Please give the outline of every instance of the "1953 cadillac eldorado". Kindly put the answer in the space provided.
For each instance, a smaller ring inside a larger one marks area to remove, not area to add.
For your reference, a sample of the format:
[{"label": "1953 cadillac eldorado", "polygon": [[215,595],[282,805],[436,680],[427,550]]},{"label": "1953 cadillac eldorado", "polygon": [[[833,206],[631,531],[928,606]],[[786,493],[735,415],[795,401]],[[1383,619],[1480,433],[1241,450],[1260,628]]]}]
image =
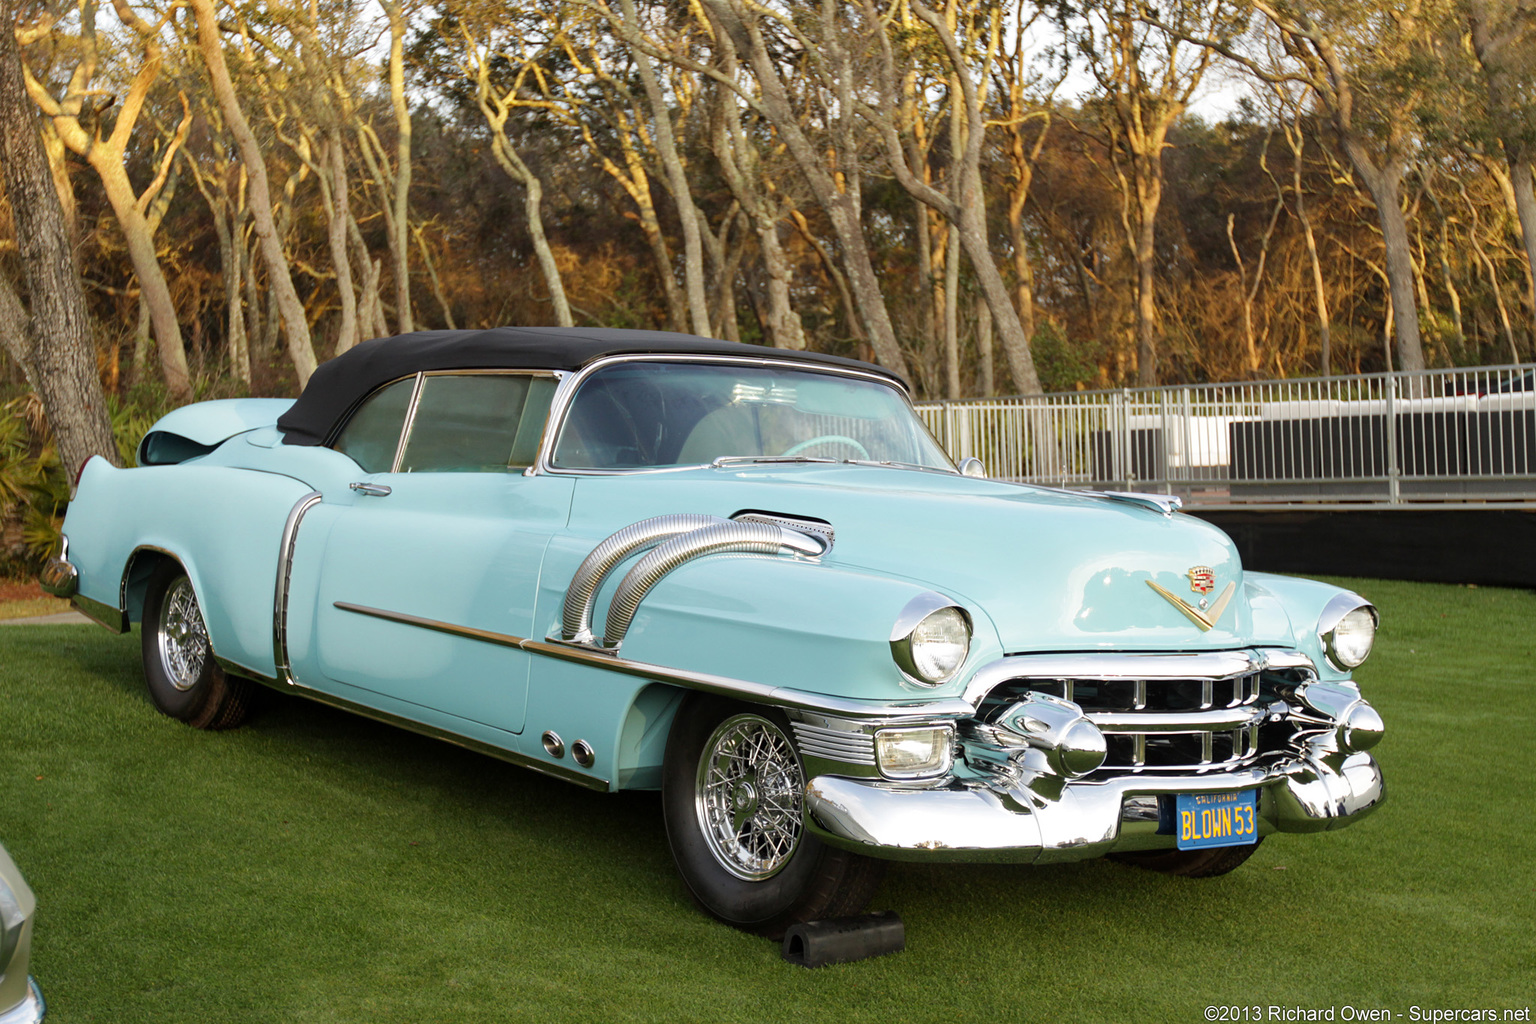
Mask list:
[{"label": "1953 cadillac eldorado", "polygon": [[299,399],[196,403],[163,417],[142,440],[134,470],[88,462],[45,584],[118,633],[139,621],[149,694],[163,712],[203,729],[238,725],[259,683],[425,732],[598,790],[660,789],[668,838],[684,882],[705,911],[739,927],[774,935],[799,921],[855,912],[870,899],[885,860],[1048,862],[1110,856],[1160,871],[1196,877],[1232,871],[1272,832],[1320,832],[1350,824],[1383,802],[1383,780],[1370,753],[1384,726],[1350,678],[1374,642],[1377,611],[1360,596],[1320,583],[1245,572],[1229,539],[1162,496],[1070,492],[985,480],[974,464],[958,470],[914,416],[902,382],[881,368],[836,358],[649,331],[508,328],[414,334],[368,342],[321,366]]}]

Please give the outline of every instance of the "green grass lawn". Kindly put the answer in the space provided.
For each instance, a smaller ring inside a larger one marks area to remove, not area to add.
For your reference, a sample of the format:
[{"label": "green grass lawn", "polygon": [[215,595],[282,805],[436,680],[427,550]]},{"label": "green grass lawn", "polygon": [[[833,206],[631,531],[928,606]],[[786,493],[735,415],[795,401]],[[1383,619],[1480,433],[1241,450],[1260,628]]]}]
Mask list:
[{"label": "green grass lawn", "polygon": [[1202,1021],[1207,1004],[1390,1008],[1524,1007],[1536,1000],[1536,832],[1532,820],[1536,593],[1371,581],[1347,581],[1379,604],[1385,617],[1376,653],[1358,676],[1389,726],[1379,753],[1391,798],[1376,815],[1338,834],[1272,837],[1246,866],[1220,880],[1177,880],[1104,862],[1042,867],[894,865],[875,902],[907,921],[905,953],[812,972],[784,964],[775,944],[721,927],[694,910],[674,873],[653,794],[597,795],[456,748],[295,699],[274,697],[250,725],[228,733],[199,733],[156,713],[140,682],[137,641],[88,626],[8,627],[0,632],[0,836],[39,896],[33,967],[50,1003],[50,1022],[381,1021]]}]

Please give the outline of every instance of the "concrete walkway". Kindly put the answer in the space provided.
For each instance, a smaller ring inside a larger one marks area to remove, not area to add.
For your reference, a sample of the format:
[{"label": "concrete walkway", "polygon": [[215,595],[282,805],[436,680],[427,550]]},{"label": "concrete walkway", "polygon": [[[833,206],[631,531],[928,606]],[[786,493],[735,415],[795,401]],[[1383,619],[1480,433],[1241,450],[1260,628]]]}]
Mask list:
[{"label": "concrete walkway", "polygon": [[47,615],[0,620],[0,626],[83,624],[90,624],[92,620],[77,611],[68,611]]}]

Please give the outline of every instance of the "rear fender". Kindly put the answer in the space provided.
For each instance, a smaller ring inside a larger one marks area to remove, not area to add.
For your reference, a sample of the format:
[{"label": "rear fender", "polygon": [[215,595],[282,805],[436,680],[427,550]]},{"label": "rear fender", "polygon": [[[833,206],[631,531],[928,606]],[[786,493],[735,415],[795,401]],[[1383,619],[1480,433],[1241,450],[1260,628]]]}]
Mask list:
[{"label": "rear fender", "polygon": [[279,416],[293,404],[291,399],[228,399],[195,403],[172,411],[153,424],[137,447],[136,458],[138,466],[149,466],[177,464],[207,454],[228,438],[261,427],[274,425]]},{"label": "rear fender", "polygon": [[64,523],[70,559],[79,572],[79,596],[87,602],[120,613],[123,627],[141,618],[147,581],[164,559],[172,559],[184,568],[197,594],[217,656],[256,675],[273,676],[273,608],[279,544],[288,512],[310,488],[289,477],[224,467],[189,465],[118,470],[102,460],[90,461]]}]

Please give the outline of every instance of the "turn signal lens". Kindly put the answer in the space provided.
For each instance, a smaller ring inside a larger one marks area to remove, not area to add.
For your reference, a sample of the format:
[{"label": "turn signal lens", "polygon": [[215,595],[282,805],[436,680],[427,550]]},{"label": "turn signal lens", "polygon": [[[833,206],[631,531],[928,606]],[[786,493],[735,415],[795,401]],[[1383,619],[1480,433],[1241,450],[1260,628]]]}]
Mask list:
[{"label": "turn signal lens", "polygon": [[1329,657],[1341,668],[1352,669],[1364,662],[1372,650],[1378,621],[1373,609],[1368,606],[1361,606],[1346,613],[1332,630],[1325,634],[1324,639]]},{"label": "turn signal lens", "polygon": [[876,734],[876,751],[879,768],[884,776],[895,779],[909,779],[936,776],[949,770],[952,760],[953,730],[950,725],[934,727],[883,729]]}]

